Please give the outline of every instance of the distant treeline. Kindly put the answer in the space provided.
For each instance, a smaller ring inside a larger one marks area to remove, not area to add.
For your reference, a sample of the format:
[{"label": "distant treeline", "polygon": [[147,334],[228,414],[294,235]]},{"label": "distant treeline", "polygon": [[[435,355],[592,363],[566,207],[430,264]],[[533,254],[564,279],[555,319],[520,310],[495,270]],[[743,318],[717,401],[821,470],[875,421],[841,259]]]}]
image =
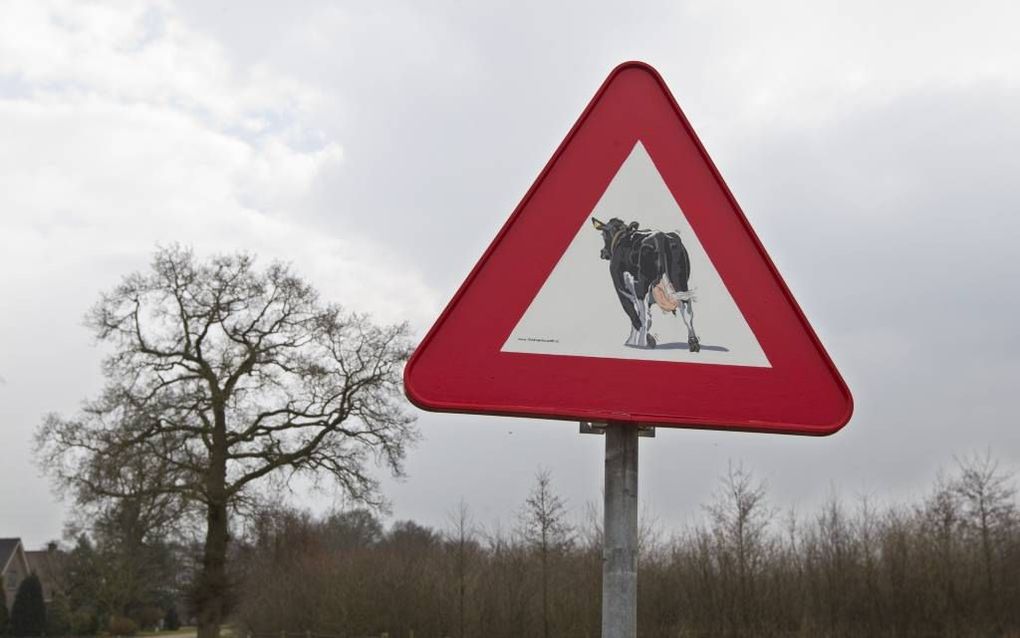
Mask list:
[{"label": "distant treeline", "polygon": [[[849,504],[834,497],[819,510],[808,514],[778,511],[768,504],[766,486],[741,468],[730,468],[700,524],[670,534],[643,526],[639,579],[639,635],[645,638],[691,636],[1020,636],[1020,528],[1014,483],[987,455],[960,461],[951,473],[939,476],[927,495],[915,504],[877,508],[863,498]],[[385,528],[371,512],[357,510],[316,518],[306,513],[278,509],[264,512],[254,521],[247,541],[239,543],[236,622],[239,630],[258,636],[313,634],[351,636],[388,634],[392,638],[454,637],[599,636],[602,540],[598,513],[591,511],[578,523],[555,493],[548,473],[541,474],[511,528],[484,530],[474,524],[468,507],[461,503],[443,531],[406,521]]]}]

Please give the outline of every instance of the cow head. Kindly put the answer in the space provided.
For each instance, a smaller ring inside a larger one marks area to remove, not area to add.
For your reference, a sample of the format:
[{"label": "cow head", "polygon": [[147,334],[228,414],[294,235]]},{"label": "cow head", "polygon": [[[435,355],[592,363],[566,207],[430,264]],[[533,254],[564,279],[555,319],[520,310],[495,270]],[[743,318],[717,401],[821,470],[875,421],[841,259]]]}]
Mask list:
[{"label": "cow head", "polygon": [[617,218],[610,219],[609,222],[602,222],[596,218],[592,217],[591,219],[595,229],[601,232],[604,240],[604,246],[599,254],[601,258],[607,260],[611,259],[613,246],[626,231],[631,228],[638,226],[635,222],[629,225]]}]

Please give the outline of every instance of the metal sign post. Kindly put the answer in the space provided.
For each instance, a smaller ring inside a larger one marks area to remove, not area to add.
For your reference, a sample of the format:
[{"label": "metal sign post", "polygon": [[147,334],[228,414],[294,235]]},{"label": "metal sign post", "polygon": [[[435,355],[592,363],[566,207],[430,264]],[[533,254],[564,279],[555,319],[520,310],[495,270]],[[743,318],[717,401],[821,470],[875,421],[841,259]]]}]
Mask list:
[{"label": "metal sign post", "polygon": [[602,637],[607,638],[635,638],[637,634],[637,586],[638,486],[638,428],[629,425],[617,423],[606,426],[605,456],[604,533],[602,601]]},{"label": "metal sign post", "polygon": [[596,424],[581,422],[581,433],[605,434],[603,558],[602,607],[602,638],[635,638],[637,634],[637,575],[638,539],[638,436],[654,436],[654,428],[622,423]]}]

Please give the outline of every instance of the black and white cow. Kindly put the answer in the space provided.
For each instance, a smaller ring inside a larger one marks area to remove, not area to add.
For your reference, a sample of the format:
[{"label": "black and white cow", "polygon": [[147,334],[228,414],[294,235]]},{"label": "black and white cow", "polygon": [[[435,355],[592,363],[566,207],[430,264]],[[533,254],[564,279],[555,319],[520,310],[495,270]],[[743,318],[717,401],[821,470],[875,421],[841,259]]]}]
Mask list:
[{"label": "black and white cow", "polygon": [[665,310],[670,310],[674,315],[679,311],[688,331],[688,345],[691,352],[700,352],[700,343],[694,329],[693,318],[693,296],[687,285],[690,275],[690,259],[678,233],[640,229],[638,222],[626,223],[616,217],[604,223],[593,217],[592,222],[596,230],[602,232],[604,243],[600,258],[610,261],[609,268],[613,286],[631,323],[631,331],[626,345],[653,348],[657,343],[651,333],[651,306],[657,303]]}]

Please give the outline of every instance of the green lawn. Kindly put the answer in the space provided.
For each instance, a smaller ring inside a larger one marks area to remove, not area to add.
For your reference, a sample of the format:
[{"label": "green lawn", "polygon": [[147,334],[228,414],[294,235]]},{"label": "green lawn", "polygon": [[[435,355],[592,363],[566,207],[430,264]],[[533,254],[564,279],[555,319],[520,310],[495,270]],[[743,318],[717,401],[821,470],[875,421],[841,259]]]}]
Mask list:
[{"label": "green lawn", "polygon": [[140,636],[170,636],[191,635],[195,635],[197,632],[197,628],[193,626],[187,626],[172,631],[168,630],[160,631],[140,631],[135,635]]}]

